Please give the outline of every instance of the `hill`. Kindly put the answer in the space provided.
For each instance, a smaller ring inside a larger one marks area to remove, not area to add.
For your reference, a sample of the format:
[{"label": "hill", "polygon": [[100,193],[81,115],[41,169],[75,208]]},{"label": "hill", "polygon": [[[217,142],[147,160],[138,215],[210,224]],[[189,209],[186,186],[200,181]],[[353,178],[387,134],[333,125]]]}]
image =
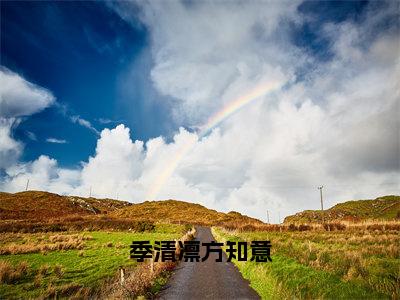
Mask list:
[{"label": "hill", "polygon": [[146,201],[142,203],[132,205],[116,211],[112,212],[111,215],[120,217],[147,220],[158,222],[185,223],[188,224],[215,225],[234,222],[245,224],[263,224],[260,220],[248,217],[236,212],[223,213],[215,210],[209,209],[199,204],[191,203],[175,200],[164,200],[162,201]]},{"label": "hill", "polygon": [[87,198],[72,196],[63,196],[52,193],[40,191],[27,191],[13,194],[0,192],[0,220],[20,220],[33,219],[42,220],[51,218],[62,217],[73,215],[83,216],[90,215],[106,214],[113,211],[131,205],[127,202],[109,199],[103,199]]},{"label": "hill", "polygon": [[323,217],[325,221],[352,221],[356,222],[370,220],[394,220],[400,218],[400,196],[391,195],[377,198],[373,200],[357,200],[340,203],[323,212],[319,210],[307,210],[285,218],[284,223],[304,223],[321,222]]},{"label": "hill", "polygon": [[175,200],[151,201],[135,204],[123,201],[108,199],[104,199],[86,198],[74,196],[63,196],[52,193],[39,191],[28,191],[13,194],[0,192],[0,218],[2,221],[29,220],[34,220],[43,221],[71,217],[101,217],[106,215],[108,219],[117,220],[145,221],[155,223],[171,223],[194,224],[210,225],[227,224],[249,224],[256,225],[263,224],[260,220],[248,217],[236,212],[224,213],[209,209],[199,204],[185,202]]}]

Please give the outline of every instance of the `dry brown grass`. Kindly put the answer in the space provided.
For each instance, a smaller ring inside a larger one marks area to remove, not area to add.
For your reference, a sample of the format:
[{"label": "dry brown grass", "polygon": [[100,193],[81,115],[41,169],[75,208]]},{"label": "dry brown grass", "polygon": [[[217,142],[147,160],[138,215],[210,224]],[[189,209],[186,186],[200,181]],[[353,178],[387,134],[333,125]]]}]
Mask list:
[{"label": "dry brown grass", "polygon": [[388,221],[373,221],[369,220],[369,221],[355,223],[348,221],[323,223],[325,224],[317,223],[299,223],[277,224],[267,224],[261,223],[257,224],[253,223],[231,222],[224,223],[219,226],[226,230],[242,232],[255,232],[259,231],[268,232],[305,231],[346,231],[369,232],[373,231],[380,232],[400,232],[400,220]]},{"label": "dry brown grass", "polygon": [[87,198],[71,196],[63,196],[51,193],[40,191],[28,191],[13,194],[9,193],[0,193],[0,219],[5,220],[46,220],[52,218],[56,218],[61,215],[66,216],[72,219],[83,216],[105,214],[130,205],[128,202],[109,199],[103,199]]},{"label": "dry brown grass", "polygon": [[44,299],[56,299],[60,298],[64,299],[91,299],[91,296],[92,290],[79,284],[75,283],[71,283],[65,284],[61,286],[56,288],[55,286],[51,285],[49,285],[43,298]]},{"label": "dry brown grass", "polygon": [[20,262],[19,264],[15,266],[11,265],[8,261],[0,261],[0,283],[13,283],[19,280],[24,277],[28,274],[29,266],[29,264],[25,261]]},{"label": "dry brown grass", "polygon": [[64,274],[63,266],[59,264],[56,264],[53,269],[54,274],[59,278],[61,278]]},{"label": "dry brown grass", "polygon": [[66,250],[77,249],[84,249],[84,241],[92,239],[92,237],[83,235],[74,234],[72,235],[53,235],[48,237],[48,239],[41,237],[34,239],[24,238],[23,243],[13,242],[0,246],[0,255],[18,254],[31,253],[46,253],[50,251]]},{"label": "dry brown grass", "polygon": [[43,266],[42,264],[38,270],[38,274],[43,275],[41,276],[45,276],[49,274],[50,270],[50,266],[48,264],[44,264]]},{"label": "dry brown grass", "polygon": [[49,232],[82,231],[96,231],[100,230],[119,231],[148,232],[153,231],[155,227],[154,222],[143,220],[135,220],[127,218],[113,217],[106,215],[91,215],[87,216],[79,216],[73,217],[69,216],[65,217],[54,217],[42,220],[33,219],[15,220],[0,220],[0,233],[26,233]]},{"label": "dry brown grass", "polygon": [[39,272],[38,275],[37,273],[34,279],[34,282],[33,283],[35,288],[40,288],[42,284],[43,278],[43,274],[42,276]]}]

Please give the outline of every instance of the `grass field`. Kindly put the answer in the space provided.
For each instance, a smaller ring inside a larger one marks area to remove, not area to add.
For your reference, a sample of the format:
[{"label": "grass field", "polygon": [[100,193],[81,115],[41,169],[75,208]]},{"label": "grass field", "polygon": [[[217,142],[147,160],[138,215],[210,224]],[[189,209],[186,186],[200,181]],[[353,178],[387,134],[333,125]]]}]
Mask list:
[{"label": "grass field", "polygon": [[123,266],[130,268],[135,267],[135,262],[129,258],[129,245],[134,240],[169,240],[181,237],[186,227],[179,225],[157,225],[154,232],[145,233],[111,232],[92,231],[88,232],[45,233],[26,234],[4,233],[0,235],[1,242],[0,251],[0,277],[1,281],[0,292],[0,298],[29,298],[48,297],[55,294],[60,295],[69,294],[79,290],[89,293],[97,289],[107,280],[115,276],[119,268]]},{"label": "grass field", "polygon": [[268,263],[242,262],[234,261],[244,277],[250,281],[252,287],[265,299],[297,298],[306,299],[398,299],[400,294],[400,262],[399,255],[400,236],[398,231],[337,231],[267,232],[245,232],[229,231],[218,228],[213,228],[213,233],[218,241],[237,241],[270,240],[272,245],[272,256],[273,262]]}]

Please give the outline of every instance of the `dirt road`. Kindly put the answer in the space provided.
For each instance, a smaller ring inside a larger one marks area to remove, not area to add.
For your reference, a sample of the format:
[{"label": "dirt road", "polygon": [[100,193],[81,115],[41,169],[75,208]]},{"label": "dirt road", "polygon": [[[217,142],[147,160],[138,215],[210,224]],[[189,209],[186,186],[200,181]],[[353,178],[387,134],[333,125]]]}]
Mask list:
[{"label": "dirt road", "polygon": [[[223,253],[223,262],[214,262],[218,255],[217,253],[210,253],[210,257],[204,262],[190,262],[181,262],[176,270],[163,290],[159,295],[158,299],[260,299],[257,293],[250,287],[248,282],[242,276],[236,267],[231,263],[226,262],[227,259],[225,253]],[[215,240],[212,235],[210,229],[205,227],[197,227],[196,240],[200,240],[200,242],[209,242]],[[206,247],[200,247],[200,257],[204,257],[206,251]]]}]

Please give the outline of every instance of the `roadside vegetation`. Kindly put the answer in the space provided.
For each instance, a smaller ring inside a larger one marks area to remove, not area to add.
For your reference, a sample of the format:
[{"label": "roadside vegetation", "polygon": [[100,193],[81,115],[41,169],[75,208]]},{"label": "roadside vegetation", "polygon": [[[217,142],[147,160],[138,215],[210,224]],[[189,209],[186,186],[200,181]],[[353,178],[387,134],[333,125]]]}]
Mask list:
[{"label": "roadside vegetation", "polygon": [[[135,240],[148,240],[152,243],[156,240],[172,240],[180,238],[190,228],[187,226],[170,224],[164,225],[160,224],[150,231],[137,233],[130,232],[80,231],[82,232],[48,233],[4,233],[0,235],[0,298],[5,299],[71,297],[86,298],[96,296],[101,298],[120,290],[124,291],[123,295],[137,295],[148,292],[157,292],[157,286],[161,286],[167,275],[166,271],[170,270],[174,266],[155,264],[155,270],[151,272],[145,272],[149,267],[149,262],[139,263],[129,258],[130,243]],[[126,285],[122,287],[120,282],[119,268],[126,270]]]},{"label": "roadside vegetation", "polygon": [[345,202],[325,211],[322,222],[321,211],[307,211],[286,218],[284,224],[267,224],[236,212],[222,213],[197,204],[174,200],[158,201],[148,201],[136,204],[115,200],[62,196],[45,192],[30,191],[12,194],[0,192],[0,299],[101,298],[135,299],[140,296],[153,299],[168,279],[175,263],[139,263],[129,258],[130,244],[135,240],[161,241],[178,239],[185,240],[192,239],[194,235],[192,225],[213,226],[213,234],[220,241],[236,241],[271,240],[273,263],[234,262],[253,288],[265,299],[400,299],[400,243],[399,196],[386,196],[371,200]]},{"label": "roadside vegetation", "polygon": [[[253,228],[248,232],[241,227],[237,229],[213,228],[213,233],[218,241],[237,241],[270,240],[272,245],[271,251],[273,263],[235,262],[244,277],[250,281],[252,287],[265,299],[297,298],[306,299],[400,299],[400,222],[393,222],[373,224],[342,224],[336,221],[335,226],[309,225],[301,228],[297,225],[273,226],[264,231]],[[251,257],[250,247],[249,250],[248,256]]]}]

